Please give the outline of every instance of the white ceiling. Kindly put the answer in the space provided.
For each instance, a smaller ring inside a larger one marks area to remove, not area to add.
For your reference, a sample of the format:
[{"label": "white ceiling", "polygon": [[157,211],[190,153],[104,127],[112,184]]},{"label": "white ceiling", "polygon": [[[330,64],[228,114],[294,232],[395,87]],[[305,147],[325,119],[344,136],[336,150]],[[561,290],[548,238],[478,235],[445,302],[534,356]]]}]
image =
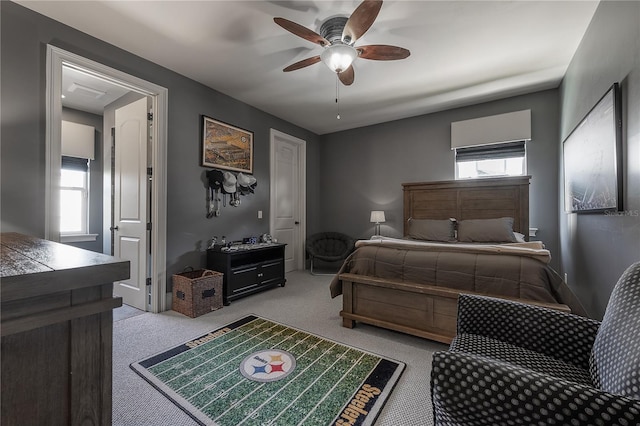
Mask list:
[{"label": "white ceiling", "polygon": [[105,107],[129,92],[129,89],[122,87],[111,82],[63,65],[62,81],[62,85],[61,89],[63,97],[61,102],[64,107],[71,108],[99,115],[103,115]]},{"label": "white ceiling", "polygon": [[373,26],[355,45],[390,44],[410,49],[411,57],[398,61],[374,61],[359,59],[354,63],[355,81],[350,87],[339,86],[340,121],[336,117],[336,77],[322,62],[290,73],[281,72],[284,67],[302,59],[320,54],[323,48],[287,32],[273,22],[273,17],[283,17],[318,32],[322,21],[337,15],[350,16],[360,1],[23,1],[22,5],[172,70],[248,104],[319,134],[323,134],[541,90],[558,86],[597,7],[598,1],[385,1]]}]

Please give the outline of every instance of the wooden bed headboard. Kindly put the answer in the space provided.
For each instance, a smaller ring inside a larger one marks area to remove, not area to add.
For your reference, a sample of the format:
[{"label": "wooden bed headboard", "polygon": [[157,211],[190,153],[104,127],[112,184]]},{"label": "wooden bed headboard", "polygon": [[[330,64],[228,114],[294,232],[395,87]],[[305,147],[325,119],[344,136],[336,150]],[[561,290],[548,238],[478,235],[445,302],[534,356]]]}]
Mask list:
[{"label": "wooden bed headboard", "polygon": [[524,234],[527,242],[529,238],[529,190],[530,176],[511,177],[413,183],[403,183],[404,205],[404,235],[408,235],[408,219],[443,219],[454,218],[458,220],[477,219],[487,219],[503,217],[514,217],[514,231]]}]

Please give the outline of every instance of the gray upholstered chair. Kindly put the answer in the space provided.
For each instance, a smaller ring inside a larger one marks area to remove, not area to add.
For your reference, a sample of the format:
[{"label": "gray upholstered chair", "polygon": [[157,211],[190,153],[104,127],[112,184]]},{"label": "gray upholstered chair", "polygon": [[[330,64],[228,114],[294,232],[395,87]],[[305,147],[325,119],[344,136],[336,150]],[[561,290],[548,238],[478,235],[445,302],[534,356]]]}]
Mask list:
[{"label": "gray upholstered chair", "polygon": [[310,272],[314,275],[325,275],[314,273],[314,261],[318,260],[332,263],[344,261],[354,249],[355,240],[345,234],[337,232],[321,232],[309,236],[306,241],[306,250],[310,259]]},{"label": "gray upholstered chair", "polygon": [[499,299],[461,294],[458,304],[458,333],[452,342],[449,350],[435,353],[433,357],[431,383],[435,425],[501,425],[640,425],[640,261],[626,270],[613,290],[602,322],[544,308]]}]

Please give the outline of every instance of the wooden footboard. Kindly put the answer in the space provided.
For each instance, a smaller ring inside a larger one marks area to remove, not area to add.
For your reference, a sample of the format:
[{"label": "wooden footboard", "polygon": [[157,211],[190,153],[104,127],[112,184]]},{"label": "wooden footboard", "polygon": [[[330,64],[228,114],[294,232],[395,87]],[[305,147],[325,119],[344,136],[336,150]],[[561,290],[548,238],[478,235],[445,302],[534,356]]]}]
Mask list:
[{"label": "wooden footboard", "polygon": [[[343,310],[339,313],[343,318],[343,327],[353,328],[357,321],[449,344],[456,333],[457,298],[461,291],[452,289],[421,284],[416,284],[346,273],[341,275],[343,298]],[[565,305],[544,303],[515,299],[510,299],[569,312],[569,307]],[[475,294],[465,290],[464,293]]]}]

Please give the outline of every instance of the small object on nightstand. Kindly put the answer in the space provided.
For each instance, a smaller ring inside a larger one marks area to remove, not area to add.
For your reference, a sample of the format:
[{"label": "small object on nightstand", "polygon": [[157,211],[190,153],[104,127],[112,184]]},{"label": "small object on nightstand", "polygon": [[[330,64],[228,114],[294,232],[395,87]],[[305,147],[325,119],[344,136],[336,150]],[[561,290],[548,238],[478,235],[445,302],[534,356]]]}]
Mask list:
[{"label": "small object on nightstand", "polygon": [[272,237],[270,234],[266,233],[264,234],[262,234],[260,238],[260,242],[265,243],[272,243]]},{"label": "small object on nightstand", "polygon": [[210,242],[208,246],[209,249],[214,248],[217,243],[217,236],[214,236],[210,241]]}]

